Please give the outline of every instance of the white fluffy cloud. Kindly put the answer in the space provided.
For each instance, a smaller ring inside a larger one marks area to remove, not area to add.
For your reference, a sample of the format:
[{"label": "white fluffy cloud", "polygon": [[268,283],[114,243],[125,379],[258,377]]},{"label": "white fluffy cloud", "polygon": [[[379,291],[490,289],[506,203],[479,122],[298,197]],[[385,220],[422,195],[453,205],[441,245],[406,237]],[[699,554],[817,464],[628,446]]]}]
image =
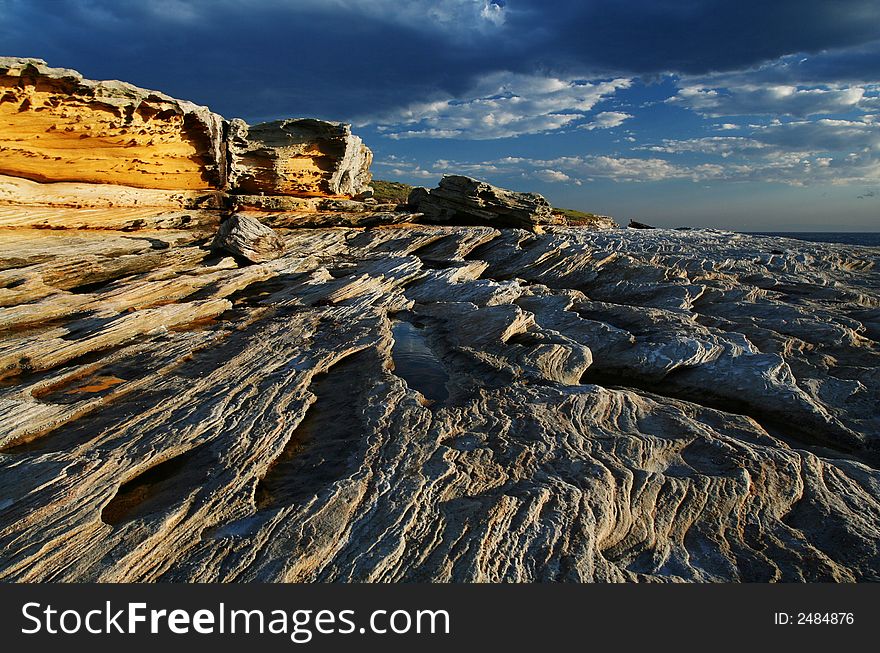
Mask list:
[{"label": "white fluffy cloud", "polygon": [[576,185],[599,178],[623,182],[662,181],[672,179],[687,179],[697,181],[722,176],[722,167],[716,165],[686,166],[674,164],[659,158],[616,157],[601,155],[579,155],[544,159],[509,157],[491,161],[473,162],[438,161],[426,169],[416,162],[404,162],[398,159],[377,162],[376,166],[404,178],[439,178],[445,174],[464,174],[486,178],[500,179],[513,177],[537,179],[549,183],[570,183]]},{"label": "white fluffy cloud", "polygon": [[875,108],[880,108],[880,85],[870,80],[848,83],[798,82],[797,75],[811,59],[784,58],[753,69],[680,78],[678,91],[666,103],[689,109],[707,118],[735,116],[759,116],[755,124],[738,125],[733,122],[722,122],[713,126],[718,131],[739,130],[744,134],[682,139],[667,139],[652,145],[640,145],[637,150],[673,156],[675,161],[699,159],[722,166],[721,179],[774,181],[797,185],[820,183],[846,184],[876,181],[880,162],[880,128],[873,115]]},{"label": "white fluffy cloud", "polygon": [[822,152],[840,152],[847,153],[864,151],[873,152],[876,156],[880,156],[880,125],[875,124],[870,120],[842,120],[822,119],[814,121],[801,121],[774,124],[758,129],[755,133],[763,142],[791,151]]},{"label": "white fluffy cloud", "polygon": [[[793,185],[826,184],[878,184],[880,174],[880,83],[868,80],[837,84],[821,80],[803,83],[781,74],[793,63],[785,62],[779,65],[750,70],[670,78],[678,83],[678,91],[665,103],[694,111],[705,119],[701,131],[688,138],[662,138],[662,132],[654,142],[635,142],[631,132],[626,132],[614,141],[621,148],[552,158],[507,157],[491,160],[459,162],[442,161],[413,170],[413,179],[454,172],[512,183],[528,178],[546,183],[575,184],[598,179],[626,182],[660,182],[668,180],[689,180],[700,183],[727,181],[777,182]],[[589,131],[617,127],[633,117],[622,110],[596,111],[595,106],[632,82],[626,79],[585,82],[552,77],[499,73],[482,78],[467,95],[410,105],[388,117],[380,126],[392,138],[435,138],[486,139],[575,128]],[[650,103],[640,106],[650,111]],[[756,116],[744,120],[736,116]]]},{"label": "white fluffy cloud", "polygon": [[802,120],[784,123],[777,121],[764,126],[756,126],[748,137],[732,136],[721,136],[679,140],[667,139],[661,145],[645,146],[641,148],[648,151],[675,154],[688,152],[693,153],[716,154],[721,156],[767,154],[786,152],[813,154],[829,153],[846,154],[855,152],[872,153],[880,158],[880,126],[873,121],[873,116],[867,116],[861,120],[844,120],[822,119],[810,121]]},{"label": "white fluffy cloud", "polygon": [[[631,85],[631,80],[622,78],[610,80],[590,82],[560,79],[555,77],[499,72],[481,78],[466,95],[456,98],[452,97],[412,104],[387,114],[361,120],[360,124],[375,124],[391,138],[455,138],[479,140],[494,139],[554,131],[580,121],[598,102]],[[621,123],[630,115],[618,112],[604,112],[596,115],[597,127],[611,127]]]},{"label": "white fluffy cloud", "polygon": [[439,129],[431,128],[427,129],[409,130],[389,133],[388,137],[395,140],[414,138],[430,138],[443,139],[460,137],[463,131],[455,129]]},{"label": "white fluffy cloud", "polygon": [[739,115],[785,115],[803,117],[820,114],[845,113],[857,109],[865,94],[865,89],[859,86],[834,88],[820,87],[809,88],[790,85],[768,84],[747,84],[720,88],[694,84],[683,86],[668,102],[694,110],[706,116],[716,117]]},{"label": "white fluffy cloud", "polygon": [[735,181],[773,182],[801,186],[815,183],[876,185],[880,180],[880,124],[871,115],[862,120],[802,120],[785,123],[777,122],[754,128],[748,136],[719,136],[677,140],[667,139],[656,145],[645,145],[635,150],[646,153],[643,157],[600,154],[564,156],[546,159],[518,157],[506,157],[491,161],[461,162],[443,160],[425,168],[415,164],[395,165],[394,171],[411,178],[439,177],[447,173],[457,173],[492,179],[517,178],[535,179],[545,182],[577,184],[598,179],[620,182],[659,182],[671,180],[689,180],[694,182]]},{"label": "white fluffy cloud", "polygon": [[573,181],[571,176],[561,171],[550,169],[540,169],[535,172],[534,176],[539,179],[546,182],[551,183],[569,182]]},{"label": "white fluffy cloud", "polygon": [[624,112],[614,111],[606,111],[597,114],[590,122],[579,126],[579,128],[588,130],[613,128],[619,126],[627,120],[632,118],[632,115]]},{"label": "white fluffy cloud", "polygon": [[753,127],[748,137],[730,136],[711,137],[677,140],[667,139],[660,144],[640,148],[654,153],[720,156],[723,160],[720,178],[738,180],[760,180],[781,182],[796,185],[823,182],[836,184],[877,182],[880,178],[880,126],[870,115],[858,120],[835,120],[831,119],[801,120],[788,122],[774,121],[767,125]]},{"label": "white fluffy cloud", "polygon": [[658,153],[674,154],[687,153],[716,154],[726,158],[734,154],[757,153],[769,146],[754,138],[738,137],[725,137],[717,136],[681,140],[667,139],[660,145],[643,146],[637,149]]}]

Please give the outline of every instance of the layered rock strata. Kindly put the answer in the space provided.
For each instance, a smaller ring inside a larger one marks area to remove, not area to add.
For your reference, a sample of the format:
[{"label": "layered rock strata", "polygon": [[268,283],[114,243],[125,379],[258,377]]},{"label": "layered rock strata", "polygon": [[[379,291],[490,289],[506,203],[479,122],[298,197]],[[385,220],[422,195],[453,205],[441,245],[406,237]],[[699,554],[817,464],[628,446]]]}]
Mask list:
[{"label": "layered rock strata", "polygon": [[230,160],[230,187],[233,193],[248,195],[289,195],[301,197],[352,197],[368,189],[371,176],[369,170],[373,155],[358,137],[352,134],[350,125],[313,119],[299,118],[263,123],[249,127],[241,119],[230,122],[229,154]]},{"label": "layered rock strata", "polygon": [[81,182],[163,190],[208,190],[224,188],[226,173],[223,118],[204,107],[118,81],[92,81],[71,70],[48,67],[43,60],[0,57],[0,174],[44,182]]},{"label": "layered rock strata", "polygon": [[76,71],[49,67],[43,60],[2,57],[0,61],[0,203],[76,207],[132,207],[221,208],[228,193],[244,196],[232,202],[242,205],[272,204],[265,196],[301,198],[348,198],[369,192],[371,152],[346,124],[310,119],[285,120],[249,126],[241,120],[228,121],[204,107],[122,82],[86,80]]},{"label": "layered rock strata", "polygon": [[409,194],[408,203],[414,210],[424,214],[423,222],[447,224],[485,224],[498,227],[513,227],[528,228],[536,225],[563,224],[564,220],[553,213],[552,207],[543,196],[535,193],[523,193],[503,189],[469,177],[458,175],[445,175],[435,189],[416,188]]},{"label": "layered rock strata", "polygon": [[[875,406],[880,390],[878,250],[709,231],[605,231],[548,227],[544,235],[487,227],[413,226],[404,228],[277,230],[286,253],[267,263],[251,264],[210,250],[211,230],[72,231],[12,230],[5,235],[0,265],[0,580],[15,581],[880,581],[880,423]],[[417,351],[425,366],[404,364]]]}]

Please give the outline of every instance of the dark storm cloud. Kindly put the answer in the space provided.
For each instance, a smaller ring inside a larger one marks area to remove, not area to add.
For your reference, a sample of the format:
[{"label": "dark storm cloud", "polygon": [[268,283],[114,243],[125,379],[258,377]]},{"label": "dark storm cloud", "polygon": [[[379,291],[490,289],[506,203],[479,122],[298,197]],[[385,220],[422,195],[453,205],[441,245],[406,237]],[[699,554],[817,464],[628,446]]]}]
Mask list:
[{"label": "dark storm cloud", "polygon": [[239,115],[254,119],[297,113],[337,117],[389,108],[411,97],[425,97],[439,89],[454,93],[465,86],[469,78],[462,73],[471,57],[480,60],[480,69],[502,67],[500,57],[485,52],[476,57],[473,44],[450,47],[450,35],[440,30],[423,30],[368,15],[352,15],[341,8],[331,10],[328,3],[193,2],[141,3],[95,0],[91,2],[8,2],[0,6],[5,15],[0,30],[3,54],[43,57],[52,65],[76,68],[91,78],[118,78],[207,104],[227,115]]},{"label": "dark storm cloud", "polygon": [[574,0],[549,3],[535,0],[511,0],[505,3],[463,0],[398,2],[386,0],[215,1],[157,0],[151,3],[102,0],[71,2],[0,0],[2,53],[43,57],[52,64],[74,67],[95,78],[121,78],[206,103],[222,113],[256,119],[299,113],[345,118],[379,112],[419,100],[460,94],[484,74],[500,70],[527,73],[539,71],[573,75],[648,75],[665,71],[689,74],[744,68],[787,54],[848,47],[825,59],[826,75],[876,64],[879,49],[864,45],[880,37],[880,4],[873,0],[828,1],[664,0]]},{"label": "dark storm cloud", "polygon": [[707,85],[727,87],[757,82],[768,84],[835,84],[839,85],[877,83],[880,76],[880,41],[875,41],[859,46],[825,51],[815,54],[799,53],[783,56],[753,68],[685,77],[685,81],[695,80]]},{"label": "dark storm cloud", "polygon": [[700,73],[750,66],[760,61],[796,52],[816,52],[826,49],[857,46],[880,37],[880,4],[873,0],[849,0],[834,2],[823,0],[633,0],[596,0],[581,2],[576,1],[559,3],[533,3],[534,9],[518,18],[512,13],[515,22],[524,28],[538,17],[548,41],[551,57],[567,56],[570,61],[590,62],[597,65],[637,73],[660,72]]}]

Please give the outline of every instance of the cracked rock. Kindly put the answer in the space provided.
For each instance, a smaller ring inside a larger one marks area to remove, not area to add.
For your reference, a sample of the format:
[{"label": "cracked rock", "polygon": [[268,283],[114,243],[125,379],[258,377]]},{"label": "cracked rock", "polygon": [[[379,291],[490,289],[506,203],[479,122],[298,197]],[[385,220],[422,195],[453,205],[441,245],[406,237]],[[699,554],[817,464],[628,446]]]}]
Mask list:
[{"label": "cracked rock", "polygon": [[240,213],[236,213],[221,222],[212,245],[216,249],[220,249],[242,257],[253,263],[258,263],[276,259],[284,253],[284,242],[273,229],[264,225],[255,218]]},{"label": "cracked rock", "polygon": [[445,175],[436,189],[414,188],[407,201],[415,210],[424,213],[423,221],[430,223],[471,224],[485,224],[498,227],[514,227],[529,228],[537,225],[562,224],[562,219],[554,215],[551,206],[543,196],[535,193],[522,193],[499,188],[472,178],[458,175]]}]

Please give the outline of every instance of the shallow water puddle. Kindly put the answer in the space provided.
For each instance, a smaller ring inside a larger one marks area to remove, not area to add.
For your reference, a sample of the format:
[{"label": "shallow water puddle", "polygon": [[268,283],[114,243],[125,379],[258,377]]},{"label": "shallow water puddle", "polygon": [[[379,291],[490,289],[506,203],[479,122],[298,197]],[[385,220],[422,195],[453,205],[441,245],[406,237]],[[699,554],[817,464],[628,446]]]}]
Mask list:
[{"label": "shallow water puddle", "polygon": [[449,380],[449,375],[437,356],[433,352],[419,328],[408,322],[402,321],[395,321],[392,326],[393,341],[392,356],[394,364],[394,373],[405,380],[409,387],[419,392],[427,399],[433,402],[443,402],[450,396],[446,384]]},{"label": "shallow water puddle", "polygon": [[318,496],[334,483],[351,475],[357,468],[357,463],[363,456],[365,427],[363,417],[367,404],[364,389],[368,387],[367,379],[372,377],[370,369],[380,366],[381,362],[375,353],[361,351],[343,358],[324,372],[314,375],[310,390],[316,398],[291,434],[283,449],[258,483],[255,493],[255,500],[258,510],[305,503]]}]

